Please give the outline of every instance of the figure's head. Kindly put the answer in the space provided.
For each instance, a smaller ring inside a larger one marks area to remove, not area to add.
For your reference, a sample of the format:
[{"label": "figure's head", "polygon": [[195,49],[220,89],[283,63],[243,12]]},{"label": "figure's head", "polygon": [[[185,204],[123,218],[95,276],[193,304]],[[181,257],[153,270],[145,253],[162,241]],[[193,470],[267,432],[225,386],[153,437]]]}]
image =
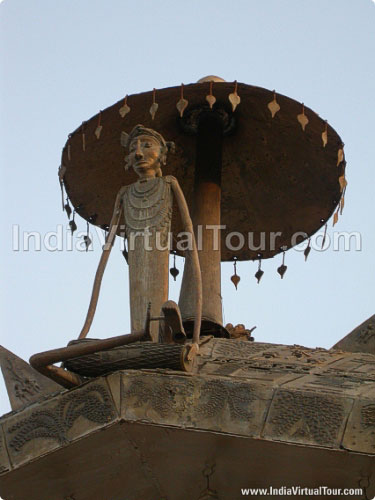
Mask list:
[{"label": "figure's head", "polygon": [[121,138],[121,144],[128,149],[129,153],[125,158],[126,162],[125,169],[132,167],[140,178],[147,178],[158,177],[162,175],[161,166],[166,164],[166,159],[168,151],[174,148],[174,143],[167,143],[161,135],[152,129],[147,128],[141,125],[136,125],[129,135],[122,131]]}]

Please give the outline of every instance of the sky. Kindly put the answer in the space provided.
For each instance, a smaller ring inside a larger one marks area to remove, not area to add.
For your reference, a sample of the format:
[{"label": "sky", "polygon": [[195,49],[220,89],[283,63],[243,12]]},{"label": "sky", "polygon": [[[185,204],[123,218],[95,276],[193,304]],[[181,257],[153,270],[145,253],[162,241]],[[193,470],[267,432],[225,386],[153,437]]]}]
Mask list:
[{"label": "sky", "polygon": [[[62,212],[57,171],[67,136],[83,121],[116,102],[125,95],[192,82],[211,74],[276,91],[306,104],[332,125],[345,143],[347,189],[344,212],[334,230],[360,235],[360,247],[319,250],[317,243],[305,263],[302,251],[291,249],[286,254],[287,271],[282,281],[276,271],[281,262],[281,255],[263,262],[264,276],[258,286],[254,277],[258,265],[253,262],[241,262],[236,269],[241,278],[237,292],[230,280],[233,270],[232,263],[222,264],[222,291],[225,322],[255,327],[255,341],[329,348],[374,313],[374,141],[373,137],[374,101],[375,6],[373,0],[214,0],[137,0],[3,0],[0,5],[1,120],[0,125],[0,211],[2,234],[0,249],[1,313],[0,343],[26,361],[34,353],[63,346],[78,336],[86,314],[94,276],[101,252],[98,235],[92,234],[94,250],[82,252],[82,234],[86,229],[86,222],[77,217],[78,230],[72,239],[68,231],[66,214]],[[103,281],[102,290],[90,337],[101,338],[127,333],[129,329],[128,284],[127,268],[118,241],[115,245]],[[44,245],[39,251],[31,244],[28,250],[21,245],[25,232],[38,232],[44,242],[49,233],[59,230],[63,233],[63,249],[52,251]],[[170,284],[170,298],[177,301],[183,262],[178,258],[179,278]],[[0,381],[0,414],[10,410],[4,384]],[[16,235],[22,240],[17,251]],[[333,234],[331,220],[327,234]]]}]

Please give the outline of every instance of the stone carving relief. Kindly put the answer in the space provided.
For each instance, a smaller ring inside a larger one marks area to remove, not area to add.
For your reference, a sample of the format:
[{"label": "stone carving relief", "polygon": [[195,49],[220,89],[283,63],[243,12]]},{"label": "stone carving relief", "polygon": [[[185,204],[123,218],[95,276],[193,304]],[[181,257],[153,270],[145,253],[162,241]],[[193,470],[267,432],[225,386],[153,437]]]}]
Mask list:
[{"label": "stone carving relief", "polygon": [[13,382],[14,393],[16,397],[22,401],[22,403],[27,403],[34,400],[34,396],[41,393],[41,388],[35,379],[21,372],[17,372],[14,368],[11,360],[7,358],[6,368],[10,377]]},{"label": "stone carving relief", "polygon": [[164,418],[168,417],[171,413],[181,416],[184,411],[189,407],[188,398],[194,391],[194,383],[189,380],[183,382],[177,379],[170,381],[164,378],[158,381],[136,378],[132,380],[129,386],[125,390],[124,398],[126,402],[130,398],[135,398],[134,407],[139,408],[146,404],[154,410],[160,417]]},{"label": "stone carving relief", "polygon": [[273,426],[273,435],[282,437],[286,435],[297,439],[312,440],[319,445],[333,445],[336,439],[344,417],[344,408],[339,399],[314,393],[285,391],[279,391],[274,400],[270,422]]},{"label": "stone carving relief", "polygon": [[253,411],[248,408],[256,398],[255,392],[249,384],[241,383],[226,382],[221,380],[209,380],[202,385],[201,394],[204,394],[204,402],[200,403],[198,407],[198,413],[205,417],[214,417],[224,409],[228,405],[230,413],[232,419],[245,420],[252,419],[254,415]]},{"label": "stone carving relief", "polygon": [[9,446],[14,452],[19,452],[27,442],[37,438],[48,438],[57,440],[59,444],[64,444],[68,442],[67,432],[71,429],[76,420],[81,416],[92,422],[103,424],[109,421],[114,416],[110,397],[102,385],[97,384],[88,386],[85,390],[75,391],[63,397],[54,409],[47,408],[33,411],[27,418],[20,420],[8,429],[8,440]]}]

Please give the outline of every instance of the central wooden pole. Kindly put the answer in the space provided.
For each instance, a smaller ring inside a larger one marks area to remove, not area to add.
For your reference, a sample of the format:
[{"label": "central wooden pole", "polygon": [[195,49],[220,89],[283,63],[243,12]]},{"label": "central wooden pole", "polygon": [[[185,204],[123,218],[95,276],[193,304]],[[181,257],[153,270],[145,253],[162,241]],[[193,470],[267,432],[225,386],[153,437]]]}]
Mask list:
[{"label": "central wooden pole", "polygon": [[[207,110],[201,114],[198,125],[194,190],[192,218],[197,244],[202,277],[202,292],[203,296],[202,315],[202,327],[212,328],[220,331],[222,324],[221,271],[221,247],[220,230],[221,192],[221,176],[223,129],[222,120],[215,112]],[[190,268],[185,264],[179,304],[183,320],[191,320],[193,316],[193,300],[195,291]]]}]

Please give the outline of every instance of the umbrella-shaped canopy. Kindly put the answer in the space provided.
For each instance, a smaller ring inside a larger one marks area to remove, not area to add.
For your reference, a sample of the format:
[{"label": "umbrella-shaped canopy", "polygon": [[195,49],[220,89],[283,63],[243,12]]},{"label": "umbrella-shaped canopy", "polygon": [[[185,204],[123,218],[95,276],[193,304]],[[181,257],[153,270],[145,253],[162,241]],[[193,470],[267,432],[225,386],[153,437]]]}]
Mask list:
[{"label": "umbrella-shaped canopy", "polygon": [[[268,258],[314,234],[330,217],[339,203],[342,193],[342,182],[345,166],[342,141],[334,129],[310,109],[295,100],[262,88],[240,83],[204,82],[132,95],[114,104],[82,124],[70,136],[64,148],[62,158],[64,184],[68,195],[78,214],[90,222],[103,227],[109,224],[117,192],[121,186],[135,182],[137,178],[134,172],[124,170],[124,150],[120,143],[121,131],[130,132],[137,123],[157,130],[167,141],[175,141],[175,153],[169,155],[167,165],[163,167],[163,175],[173,175],[178,179],[189,205],[192,210],[196,148],[196,138],[188,129],[186,116],[192,121],[195,110],[210,106],[205,97],[211,93],[216,99],[211,111],[224,110],[227,114],[227,130],[222,144],[221,199],[222,248],[221,260]],[[231,250],[226,243],[226,237],[234,231],[244,235],[246,244],[239,250]],[[183,230],[177,211],[171,226],[174,235]],[[182,96],[189,102],[182,119],[176,105]],[[237,91],[240,101],[234,112],[228,97]],[[153,120],[150,110],[154,101],[159,104]],[[265,245],[261,250],[257,249],[264,233]],[[276,233],[273,243],[269,233]],[[296,238],[298,232],[306,233]]]}]

